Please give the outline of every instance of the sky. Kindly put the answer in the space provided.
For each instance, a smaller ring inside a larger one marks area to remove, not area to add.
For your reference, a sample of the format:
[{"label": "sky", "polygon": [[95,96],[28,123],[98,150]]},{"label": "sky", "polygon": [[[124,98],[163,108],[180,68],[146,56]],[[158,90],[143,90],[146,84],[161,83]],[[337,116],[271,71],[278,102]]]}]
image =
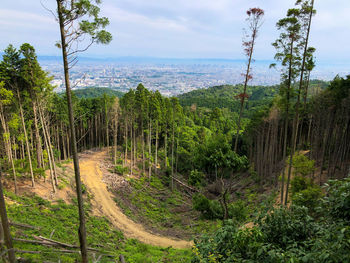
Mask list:
[{"label": "sky", "polygon": [[[108,58],[129,56],[142,57],[183,58],[213,58],[240,59],[244,58],[242,43],[243,29],[246,25],[246,10],[252,7],[258,7],[265,10],[264,22],[260,31],[254,56],[258,60],[273,60],[275,51],[271,44],[279,35],[275,25],[277,21],[285,16],[287,9],[293,7],[295,0],[102,0],[101,14],[109,18],[110,22],[108,29],[113,34],[113,40],[108,46],[94,45],[82,56]],[[52,14],[43,7],[55,10],[55,0],[2,0],[0,8],[0,51],[4,50],[8,44],[12,43],[17,47],[25,42],[32,44],[39,55],[60,55],[60,51],[53,45],[59,38],[59,29]],[[319,61],[345,62],[350,61],[350,0],[315,0],[315,7],[317,14],[314,18],[311,31],[310,44],[317,48],[316,57]]]}]

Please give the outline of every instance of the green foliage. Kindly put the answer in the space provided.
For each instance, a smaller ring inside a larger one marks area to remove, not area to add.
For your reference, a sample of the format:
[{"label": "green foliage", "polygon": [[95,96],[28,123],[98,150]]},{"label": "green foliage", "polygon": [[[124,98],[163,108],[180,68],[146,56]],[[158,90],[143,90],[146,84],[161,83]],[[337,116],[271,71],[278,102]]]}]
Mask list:
[{"label": "green foliage", "polygon": [[74,93],[77,98],[85,98],[83,99],[91,98],[98,98],[103,96],[104,94],[108,96],[109,97],[122,97],[124,93],[121,92],[110,88],[96,87],[90,87],[86,88],[74,90]]},{"label": "green foliage", "polygon": [[116,196],[115,200],[127,216],[131,217],[133,220],[138,221],[151,228],[155,228],[159,231],[173,231],[178,234],[182,234],[186,236],[191,236],[200,233],[211,232],[217,229],[217,222],[198,219],[197,212],[192,211],[190,205],[183,211],[183,206],[188,202],[181,193],[175,190],[171,191],[166,185],[166,181],[169,177],[160,178],[154,175],[153,175],[150,180],[146,177],[142,177],[139,179],[134,178],[129,180],[130,185],[133,191],[123,191],[119,190],[115,192]]},{"label": "green foliage", "polygon": [[335,180],[330,180],[326,187],[328,194],[324,199],[324,205],[328,211],[331,216],[335,219],[339,219],[344,220],[350,223],[350,178],[347,178],[341,181]]},{"label": "green foliage", "polygon": [[198,146],[196,157],[196,165],[205,171],[213,177],[217,174],[220,176],[230,176],[233,172],[237,172],[248,168],[248,159],[244,156],[240,156],[235,152],[231,148],[231,147],[224,135],[217,135],[212,140]]},{"label": "green foliage", "polygon": [[[198,239],[193,250],[194,257],[192,262],[297,262],[304,262],[308,263],[319,262],[331,263],[336,262],[350,262],[350,229],[349,212],[350,178],[339,181],[330,181],[327,187],[327,196],[315,200],[313,191],[320,192],[314,188],[308,188],[299,192],[296,196],[300,194],[310,195],[314,201],[313,205],[318,207],[316,213],[311,213],[307,207],[294,205],[289,208],[278,208],[265,212],[260,215],[253,228],[249,229],[236,227],[233,221],[229,221],[213,235],[205,235]],[[309,194],[304,193],[309,190]]]},{"label": "green foliage", "polygon": [[[202,107],[214,110],[216,108],[226,108],[234,112],[238,112],[240,108],[240,101],[235,97],[243,92],[243,85],[238,85],[234,86],[228,85],[221,86],[217,86],[211,87],[207,89],[202,89],[189,92],[178,96],[180,104],[185,107],[186,106],[196,105],[198,107]],[[249,104],[247,106],[248,111],[245,112],[246,117],[250,116],[250,114],[257,110],[261,107],[271,102],[273,98],[278,92],[278,87],[276,86],[265,87],[259,86],[249,86],[247,92],[250,96],[249,100]]]},{"label": "green foliage", "polygon": [[314,210],[317,205],[322,194],[321,188],[313,183],[313,181],[309,178],[308,178],[301,176],[296,176],[292,179],[291,184],[291,191],[293,204],[300,206],[304,206],[309,208],[310,210],[311,211],[315,211]]},{"label": "green foliage", "polygon": [[[30,229],[24,228],[20,230],[11,226],[12,235],[17,237],[20,236],[30,239],[32,235],[49,237],[54,229],[52,239],[71,244],[79,244],[77,233],[78,219],[78,212],[75,204],[66,204],[62,201],[53,204],[37,196],[28,197],[24,196],[17,196],[11,192],[6,192],[7,198],[15,202],[7,207],[8,215],[11,221],[29,224],[41,228],[39,229]],[[86,223],[88,243],[92,247],[96,244],[103,244],[103,247],[97,247],[104,254],[110,254],[114,256],[115,260],[102,256],[100,263],[114,262],[122,253],[128,262],[163,262],[166,257],[171,262],[188,262],[191,256],[189,250],[176,250],[171,248],[165,249],[143,244],[133,239],[126,239],[121,232],[115,230],[105,218],[92,216],[91,206],[86,205]],[[72,263],[77,262],[80,258],[79,253],[67,254],[54,253],[55,248],[15,241],[14,245],[17,250],[40,251],[40,254],[15,253],[19,256],[23,257],[30,262],[59,262]]]},{"label": "green foliage", "polygon": [[322,191],[321,191],[320,187],[313,185],[314,186],[307,187],[307,188],[297,192],[292,198],[292,201],[295,205],[308,207],[309,209],[313,211],[318,204],[319,199],[322,195]]},{"label": "green foliage", "polygon": [[198,211],[200,211],[203,217],[203,218],[212,220],[215,219],[219,219],[223,218],[223,213],[222,208],[220,204],[217,200],[210,200],[207,198],[202,194],[197,194],[193,196],[193,208]]},{"label": "green foliage", "polygon": [[203,173],[198,171],[199,170],[192,170],[190,173],[188,180],[188,184],[192,186],[200,187],[203,186],[205,178],[205,177]]},{"label": "green foliage", "polygon": [[311,174],[315,170],[314,166],[315,162],[314,160],[310,160],[308,157],[303,154],[299,153],[300,154],[295,154],[293,158],[293,162],[292,165],[294,169],[294,173],[295,175],[299,175],[306,176]]},{"label": "green foliage", "polygon": [[291,181],[291,191],[292,195],[293,195],[301,191],[313,186],[313,184],[310,178],[308,178],[301,176],[295,176]]},{"label": "green foliage", "polygon": [[129,172],[129,168],[127,167],[122,166],[124,165],[116,165],[114,169],[114,172],[119,174],[123,175]]},{"label": "green foliage", "polygon": [[238,200],[234,202],[229,204],[228,206],[228,210],[229,218],[232,218],[235,222],[240,223],[244,222],[248,219],[251,212],[250,208],[247,203],[243,200]]}]

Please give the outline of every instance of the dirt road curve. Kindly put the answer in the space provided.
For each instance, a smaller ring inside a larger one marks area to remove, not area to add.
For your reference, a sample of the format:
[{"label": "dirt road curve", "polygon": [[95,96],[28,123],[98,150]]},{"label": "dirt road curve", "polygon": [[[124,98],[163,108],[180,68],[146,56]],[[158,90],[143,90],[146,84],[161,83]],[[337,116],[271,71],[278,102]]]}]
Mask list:
[{"label": "dirt road curve", "polygon": [[191,247],[192,243],[184,240],[175,240],[168,237],[159,236],[146,231],[142,225],[136,223],[127,217],[116,204],[112,197],[111,193],[108,192],[106,184],[102,180],[102,172],[99,165],[101,159],[105,157],[105,152],[92,153],[88,159],[81,160],[80,165],[82,181],[93,195],[93,205],[98,208],[101,213],[108,218],[113,225],[122,231],[127,238],[134,238],[140,241],[154,246],[180,248],[187,248]]}]

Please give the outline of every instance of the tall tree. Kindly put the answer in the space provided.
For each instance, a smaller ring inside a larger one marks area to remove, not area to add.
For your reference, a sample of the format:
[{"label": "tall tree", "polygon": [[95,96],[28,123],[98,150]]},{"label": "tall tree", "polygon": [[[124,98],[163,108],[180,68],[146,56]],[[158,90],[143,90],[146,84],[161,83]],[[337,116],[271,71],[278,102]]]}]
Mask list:
[{"label": "tall tree", "polygon": [[18,190],[17,187],[17,180],[16,169],[14,163],[12,150],[11,137],[10,128],[9,130],[8,124],[6,119],[5,110],[5,108],[7,112],[7,107],[13,103],[13,95],[12,91],[8,90],[4,87],[5,83],[4,82],[0,82],[0,122],[3,130],[3,134],[5,146],[7,157],[11,165],[14,181],[14,186],[16,195]]},{"label": "tall tree", "polygon": [[[289,123],[290,107],[291,99],[293,95],[292,85],[300,71],[300,46],[297,44],[300,39],[300,32],[301,26],[299,22],[300,9],[289,9],[287,13],[287,17],[282,19],[277,22],[277,29],[282,31],[279,38],[272,44],[276,49],[275,59],[281,62],[282,68],[282,72],[281,76],[282,82],[280,90],[282,98],[282,104],[284,108],[285,115],[284,120],[284,128],[283,159],[286,159],[287,149],[288,129]],[[282,176],[281,191],[281,204],[283,204],[285,181],[284,175]],[[277,64],[273,64],[270,66],[274,66]]]},{"label": "tall tree", "polygon": [[237,153],[238,140],[239,134],[241,127],[241,120],[244,108],[245,99],[248,98],[248,94],[246,93],[249,80],[252,79],[251,70],[251,66],[254,48],[256,43],[256,39],[258,35],[259,28],[261,27],[264,14],[264,10],[257,8],[250,8],[247,12],[248,18],[246,19],[248,24],[248,32],[246,32],[243,42],[244,51],[247,58],[248,58],[246,71],[243,75],[245,79],[244,82],[244,86],[243,93],[238,96],[240,99],[240,111],[238,120],[237,125],[237,129],[234,149]]},{"label": "tall tree", "polygon": [[306,69],[307,59],[309,57],[308,50],[309,37],[310,33],[312,18],[315,13],[314,8],[314,0],[298,0],[295,5],[300,5],[299,22],[301,24],[301,28],[300,49],[303,50],[302,57],[300,72],[299,86],[297,94],[297,99],[295,107],[295,114],[293,122],[292,142],[291,146],[291,152],[289,162],[287,181],[286,191],[285,198],[285,205],[287,204],[288,198],[288,191],[290,180],[293,160],[294,154],[296,150],[297,139],[299,124],[299,111],[302,93],[304,85],[304,74]]},{"label": "tall tree", "polygon": [[[74,122],[74,116],[70,83],[69,76],[69,70],[77,61],[76,53],[85,51],[94,43],[108,44],[112,39],[111,34],[103,29],[110,23],[106,17],[99,17],[100,8],[97,6],[102,2],[99,0],[94,1],[96,5],[88,0],[56,0],[57,4],[57,20],[59,24],[61,38],[60,43],[56,45],[61,48],[62,52],[64,72],[69,118],[71,137],[71,146],[72,150],[78,201],[80,225],[79,230],[80,247],[82,256],[82,262],[87,263],[88,261],[86,236],[85,221],[81,184],[78,154],[77,151],[77,145]],[[83,48],[79,47],[82,42],[87,44]],[[89,39],[89,44],[83,41],[87,38]]]},{"label": "tall tree", "polygon": [[11,45],[9,45],[5,52],[3,56],[2,67],[3,71],[1,75],[5,79],[5,83],[14,94],[14,99],[16,96],[19,110],[22,127],[22,130],[24,134],[25,145],[28,161],[32,183],[32,187],[36,186],[35,185],[34,174],[32,162],[30,145],[27,130],[24,113],[23,106],[23,98],[26,94],[23,93],[25,82],[21,75],[21,64],[20,53]]}]

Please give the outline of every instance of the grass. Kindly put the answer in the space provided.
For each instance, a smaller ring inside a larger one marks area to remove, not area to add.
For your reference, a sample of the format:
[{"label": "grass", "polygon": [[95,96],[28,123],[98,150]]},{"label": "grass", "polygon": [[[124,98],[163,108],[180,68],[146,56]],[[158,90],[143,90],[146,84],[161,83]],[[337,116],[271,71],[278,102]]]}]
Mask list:
[{"label": "grass", "polygon": [[[62,201],[53,204],[37,196],[17,196],[11,192],[6,192],[7,199],[11,203],[7,206],[9,219],[15,222],[29,224],[35,226],[40,227],[40,230],[27,229],[23,228],[22,229],[11,227],[12,235],[17,238],[29,239],[33,239],[33,235],[49,237],[53,231],[52,239],[71,244],[79,245],[77,232],[78,224],[78,216],[76,204],[76,200],[71,204],[67,204]],[[127,262],[190,262],[191,254],[191,250],[180,250],[169,248],[165,249],[144,244],[132,239],[126,239],[122,233],[113,228],[106,218],[91,216],[91,207],[88,203],[85,207],[86,215],[87,240],[90,247],[95,247],[101,249],[104,254],[110,254],[116,257],[114,260],[103,256],[100,262],[115,262],[119,255],[123,254]],[[27,243],[15,242],[14,245],[17,250],[41,251],[41,254],[20,254],[30,262],[44,262],[44,261],[72,263],[79,259],[79,254],[62,254],[54,253],[52,248]]]},{"label": "grass", "polygon": [[118,205],[126,215],[135,221],[141,222],[160,232],[165,234],[172,233],[182,238],[193,238],[201,234],[214,231],[221,225],[221,221],[211,221],[200,219],[198,213],[192,210],[192,206],[191,199],[184,198],[183,194],[177,190],[172,191],[164,185],[161,179],[153,174],[150,182],[148,177],[134,178],[129,180],[132,191],[128,192],[117,190],[115,200]]}]

